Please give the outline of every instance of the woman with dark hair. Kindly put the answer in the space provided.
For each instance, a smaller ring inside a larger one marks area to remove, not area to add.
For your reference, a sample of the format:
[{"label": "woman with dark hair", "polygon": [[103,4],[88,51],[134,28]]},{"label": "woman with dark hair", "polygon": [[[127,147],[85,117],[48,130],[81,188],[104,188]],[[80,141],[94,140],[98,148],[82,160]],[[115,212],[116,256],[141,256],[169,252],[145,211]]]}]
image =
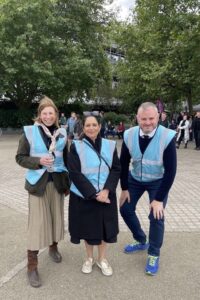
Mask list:
[{"label": "woman with dark hair", "polygon": [[175,148],[179,149],[180,145],[183,139],[184,142],[184,146],[185,144],[184,148],[187,148],[187,146],[189,139],[189,125],[190,125],[188,120],[188,116],[186,115],[184,115],[183,118],[183,120],[181,120],[178,126],[177,144],[177,147]]},{"label": "woman with dark hair", "polygon": [[65,128],[59,128],[58,121],[58,110],[53,101],[45,96],[40,102],[36,119],[34,125],[24,127],[24,133],[20,139],[16,157],[17,163],[22,167],[27,168],[25,188],[29,192],[28,240],[28,248],[27,252],[28,260],[28,271],[27,273],[30,285],[33,287],[39,287],[41,283],[37,268],[38,262],[38,250],[49,246],[49,255],[54,262],[61,263],[62,257],[58,250],[57,245],[60,240],[64,239],[64,196],[69,187],[68,172],[66,167],[67,149],[67,136]]},{"label": "woman with dark hair", "polygon": [[125,125],[124,127],[123,121],[122,123],[121,121],[117,127],[117,133],[119,140],[120,138],[123,139],[123,135],[125,130]]},{"label": "woman with dark hair", "polygon": [[91,273],[94,262],[93,249],[96,244],[98,248],[98,259],[96,263],[104,275],[109,276],[113,273],[112,269],[106,258],[106,247],[107,243],[113,243],[117,241],[118,227],[118,219],[116,193],[116,189],[120,174],[120,165],[115,142],[100,137],[100,132],[101,126],[98,120],[95,116],[88,116],[84,119],[83,126],[83,133],[82,140],[74,140],[71,146],[68,158],[68,167],[71,181],[69,205],[69,230],[71,237],[71,242],[78,245],[83,238],[85,244],[87,257],[82,267],[82,273]]}]

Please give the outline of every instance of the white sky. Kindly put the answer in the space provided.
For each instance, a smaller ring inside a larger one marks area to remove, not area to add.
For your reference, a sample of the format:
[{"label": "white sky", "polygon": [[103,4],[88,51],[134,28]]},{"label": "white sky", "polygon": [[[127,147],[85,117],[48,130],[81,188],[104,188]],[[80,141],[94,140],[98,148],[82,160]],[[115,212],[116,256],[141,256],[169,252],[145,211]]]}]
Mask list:
[{"label": "white sky", "polygon": [[127,18],[130,12],[130,8],[131,10],[134,6],[135,2],[134,0],[114,0],[111,6],[109,6],[113,9],[114,7],[114,10],[119,9],[118,16],[119,14],[119,19],[124,20]]}]

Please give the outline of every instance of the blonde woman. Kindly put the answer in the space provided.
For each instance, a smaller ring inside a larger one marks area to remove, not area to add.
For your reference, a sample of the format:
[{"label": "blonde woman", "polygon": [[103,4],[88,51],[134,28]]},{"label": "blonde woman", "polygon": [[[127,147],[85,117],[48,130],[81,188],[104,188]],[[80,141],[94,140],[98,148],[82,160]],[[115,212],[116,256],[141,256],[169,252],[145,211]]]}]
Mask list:
[{"label": "blonde woman", "polygon": [[24,133],[20,139],[16,157],[17,163],[21,166],[28,169],[26,176],[25,188],[28,192],[28,203],[29,207],[28,226],[28,244],[27,257],[28,255],[27,273],[29,282],[32,287],[39,287],[41,283],[37,267],[38,263],[38,253],[41,248],[49,247],[49,255],[53,261],[57,263],[61,262],[62,258],[57,246],[58,242],[64,238],[64,195],[69,188],[68,174],[66,166],[67,148],[67,136],[65,128],[59,128],[58,121],[58,109],[52,100],[45,96],[40,102],[38,108],[38,113],[33,126],[24,126]]}]

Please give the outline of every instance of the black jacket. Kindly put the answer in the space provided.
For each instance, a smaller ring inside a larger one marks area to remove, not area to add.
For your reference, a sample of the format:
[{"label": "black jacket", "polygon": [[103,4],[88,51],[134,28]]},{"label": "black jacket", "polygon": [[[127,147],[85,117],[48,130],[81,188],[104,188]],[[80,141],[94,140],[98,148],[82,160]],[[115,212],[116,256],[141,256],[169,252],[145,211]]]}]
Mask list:
[{"label": "black jacket", "polygon": [[[68,168],[71,180],[77,187],[84,197],[84,199],[76,195],[72,192],[70,192],[69,209],[69,231],[72,238],[77,239],[96,239],[103,240],[104,238],[109,239],[115,238],[119,231],[118,226],[118,217],[116,193],[116,189],[120,174],[120,164],[116,148],[114,152],[113,162],[110,173],[104,186],[104,188],[109,189],[109,198],[112,202],[110,204],[100,203],[95,198],[96,194],[96,190],[86,177],[81,172],[81,166],[79,158],[74,145],[72,143],[68,157]],[[95,149],[95,150],[100,152],[101,146],[101,138],[99,137],[94,145],[91,140],[87,139]]]},{"label": "black jacket", "polygon": [[200,118],[195,117],[192,123],[192,128],[194,132],[200,131]]}]

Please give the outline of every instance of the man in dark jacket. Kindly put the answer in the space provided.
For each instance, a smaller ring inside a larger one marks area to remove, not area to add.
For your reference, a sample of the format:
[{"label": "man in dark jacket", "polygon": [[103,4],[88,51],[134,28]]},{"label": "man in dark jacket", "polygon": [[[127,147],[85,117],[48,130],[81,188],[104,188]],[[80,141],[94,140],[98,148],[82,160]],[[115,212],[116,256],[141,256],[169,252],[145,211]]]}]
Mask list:
[{"label": "man in dark jacket", "polygon": [[[164,210],[167,202],[168,194],[174,180],[176,172],[176,151],[174,138],[175,132],[158,124],[159,115],[156,107],[153,103],[147,102],[141,105],[138,110],[137,117],[139,126],[132,127],[124,132],[124,140],[122,147],[120,159],[122,168],[121,173],[121,186],[122,190],[120,200],[120,212],[125,222],[131,231],[134,239],[132,243],[124,247],[124,253],[133,253],[137,251],[148,249],[148,256],[145,270],[146,274],[154,275],[158,272],[160,251],[163,242],[164,232]],[[148,193],[150,205],[149,217],[150,223],[149,238],[148,240],[145,233],[142,229],[138,218],[136,212],[137,203],[145,191]],[[132,158],[132,167],[129,172],[129,164]]]},{"label": "man in dark jacket", "polygon": [[161,118],[160,119],[159,124],[167,128],[169,128],[169,123],[167,119],[167,115],[166,112],[162,112],[161,114]]},{"label": "man in dark jacket", "polygon": [[194,133],[194,135],[196,147],[195,149],[198,150],[200,150],[200,112],[199,110],[196,114],[196,116],[193,121],[192,124],[192,129]]}]

